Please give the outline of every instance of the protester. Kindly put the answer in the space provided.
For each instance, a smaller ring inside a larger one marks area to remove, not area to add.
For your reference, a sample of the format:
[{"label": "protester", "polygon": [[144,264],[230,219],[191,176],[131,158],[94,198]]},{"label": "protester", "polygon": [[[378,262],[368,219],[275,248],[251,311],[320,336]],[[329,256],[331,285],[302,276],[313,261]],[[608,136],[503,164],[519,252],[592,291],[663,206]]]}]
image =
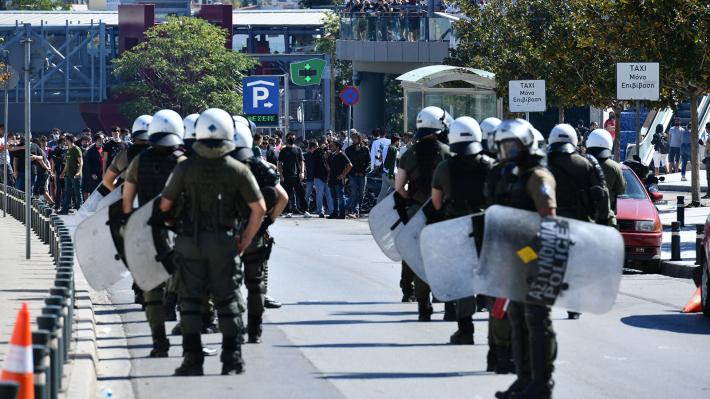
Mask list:
[{"label": "protester", "polygon": [[286,217],[290,217],[294,214],[304,214],[304,216],[310,217],[305,206],[305,192],[302,183],[304,179],[305,166],[303,154],[300,148],[295,145],[295,134],[289,133],[287,136],[287,145],[280,150],[278,157],[278,169],[282,180],[281,184],[286,191],[289,197],[289,203],[286,209]]},{"label": "protester", "polygon": [[74,137],[70,134],[66,134],[65,139],[67,147],[67,151],[65,159],[65,165],[61,175],[64,180],[64,193],[61,210],[57,213],[62,214],[68,214],[72,202],[73,200],[75,209],[79,209],[82,203],[81,190],[81,181],[83,162],[81,150],[74,144]]},{"label": "protester", "polygon": [[83,197],[85,201],[91,193],[96,189],[101,181],[104,172],[103,161],[103,147],[104,137],[100,134],[96,134],[93,139],[93,145],[87,149],[84,155],[84,159],[82,175],[83,176],[82,185]]},{"label": "protester", "polygon": [[344,196],[344,187],[346,177],[352,168],[352,164],[346,155],[342,151],[342,144],[337,141],[333,141],[330,146],[332,153],[328,161],[328,184],[333,200],[333,211],[328,219],[345,219]]},{"label": "protester", "polygon": [[352,168],[348,176],[348,182],[350,189],[350,194],[347,206],[349,212],[349,216],[353,218],[359,218],[365,189],[367,182],[367,174],[370,169],[370,156],[368,148],[363,145],[361,135],[356,131],[351,134],[352,144],[345,150],[345,154],[352,164]]}]

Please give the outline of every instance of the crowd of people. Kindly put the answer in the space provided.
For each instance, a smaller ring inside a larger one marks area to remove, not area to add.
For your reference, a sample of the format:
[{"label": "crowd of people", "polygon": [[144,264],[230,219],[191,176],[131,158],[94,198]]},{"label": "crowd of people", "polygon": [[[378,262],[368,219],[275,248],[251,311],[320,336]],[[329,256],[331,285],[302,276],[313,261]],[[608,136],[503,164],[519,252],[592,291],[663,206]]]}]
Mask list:
[{"label": "crowd of people", "polygon": [[[0,128],[0,148],[4,154],[5,145],[8,151],[7,158],[0,154],[0,168],[5,163],[8,168],[8,184],[20,190],[25,190],[26,179],[25,158],[28,152],[30,157],[30,185],[34,196],[41,197],[62,214],[67,214],[70,209],[79,209],[82,203],[99,185],[106,169],[116,155],[131,145],[129,129],[113,127],[108,135],[103,132],[92,133],[91,129],[86,128],[78,134],[63,132],[58,128],[51,129],[50,133],[33,136],[28,146],[25,140],[24,134],[16,133],[5,134],[4,128]],[[0,181],[4,177],[0,173]]]}]

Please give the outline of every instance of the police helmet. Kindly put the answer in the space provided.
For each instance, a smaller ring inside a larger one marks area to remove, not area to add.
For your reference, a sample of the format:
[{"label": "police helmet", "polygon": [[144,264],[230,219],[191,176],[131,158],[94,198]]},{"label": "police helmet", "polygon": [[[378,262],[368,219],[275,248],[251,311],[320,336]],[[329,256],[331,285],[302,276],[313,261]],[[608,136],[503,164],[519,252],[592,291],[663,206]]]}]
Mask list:
[{"label": "police helmet", "polygon": [[233,137],[233,141],[236,147],[242,147],[251,149],[253,145],[253,139],[252,134],[249,128],[244,123],[238,122],[235,116],[235,129]]},{"label": "police helmet", "polygon": [[520,118],[516,118],[515,120],[527,126],[532,132],[534,136],[537,143],[537,147],[539,151],[543,152],[546,148],[546,144],[545,139],[541,132],[534,127],[528,120]]},{"label": "police helmet", "polygon": [[496,153],[495,142],[495,132],[500,124],[501,120],[495,117],[489,117],[480,122],[480,127],[482,134],[482,142],[485,142],[485,148],[491,153]]},{"label": "police helmet", "polygon": [[177,112],[167,109],[156,112],[153,116],[148,129],[148,139],[153,146],[166,147],[174,147],[183,144],[184,129],[183,120]]},{"label": "police helmet", "polygon": [[538,142],[533,131],[528,124],[523,123],[518,120],[505,120],[499,126],[495,134],[495,141],[500,160],[505,161],[511,161],[516,159],[523,151],[527,151],[531,155],[543,155],[538,146]]},{"label": "police helmet", "polygon": [[238,115],[234,115],[233,118],[235,122],[239,122],[247,126],[250,130],[252,134],[256,133],[256,125],[255,123],[244,116]]},{"label": "police helmet", "polygon": [[456,119],[451,125],[448,137],[450,150],[454,153],[464,155],[473,154],[477,154],[482,151],[482,147],[481,143],[482,133],[478,123],[475,119],[467,116],[463,116]]},{"label": "police helmet", "polygon": [[599,158],[610,158],[612,154],[611,152],[613,147],[613,139],[610,133],[604,129],[594,129],[588,136],[586,142],[587,152]]},{"label": "police helmet", "polygon": [[205,140],[226,141],[232,142],[235,129],[235,125],[231,115],[222,109],[216,108],[209,108],[201,113],[195,124],[196,138],[199,141]]},{"label": "police helmet", "polygon": [[191,114],[184,118],[183,122],[184,130],[184,141],[186,145],[191,145],[196,141],[195,122],[199,118],[199,114],[195,113]]},{"label": "police helmet", "polygon": [[153,116],[147,115],[142,115],[136,118],[132,126],[131,133],[133,140],[148,140],[148,130]]},{"label": "police helmet", "polygon": [[432,134],[439,134],[443,132],[446,132],[453,121],[453,119],[447,112],[440,108],[435,106],[429,106],[421,110],[418,114],[416,120],[416,126],[417,130],[415,136],[415,140],[417,140]]},{"label": "police helmet", "polygon": [[551,152],[565,153],[570,154],[576,152],[577,150],[578,139],[576,130],[570,124],[557,124],[551,131],[549,137],[549,145],[548,151]]}]

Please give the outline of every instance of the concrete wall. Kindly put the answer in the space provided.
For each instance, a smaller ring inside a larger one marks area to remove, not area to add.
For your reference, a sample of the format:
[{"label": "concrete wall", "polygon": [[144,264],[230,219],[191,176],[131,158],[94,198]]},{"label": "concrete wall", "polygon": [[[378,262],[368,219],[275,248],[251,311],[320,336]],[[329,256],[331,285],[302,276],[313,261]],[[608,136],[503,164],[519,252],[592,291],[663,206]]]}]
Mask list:
[{"label": "concrete wall", "polygon": [[356,85],[360,93],[360,99],[353,109],[353,127],[364,134],[371,134],[374,129],[378,127],[382,127],[384,123],[384,106],[385,102],[384,95],[384,75],[380,73],[358,72],[359,84]]},{"label": "concrete wall", "polygon": [[[73,133],[79,133],[86,125],[79,113],[79,103],[61,103],[55,104],[41,103],[31,104],[31,131],[36,135],[47,134],[52,128],[57,127],[65,131]],[[9,128],[5,130],[12,132],[24,132],[24,104],[9,104]],[[0,123],[4,122],[4,108],[0,105]]]}]

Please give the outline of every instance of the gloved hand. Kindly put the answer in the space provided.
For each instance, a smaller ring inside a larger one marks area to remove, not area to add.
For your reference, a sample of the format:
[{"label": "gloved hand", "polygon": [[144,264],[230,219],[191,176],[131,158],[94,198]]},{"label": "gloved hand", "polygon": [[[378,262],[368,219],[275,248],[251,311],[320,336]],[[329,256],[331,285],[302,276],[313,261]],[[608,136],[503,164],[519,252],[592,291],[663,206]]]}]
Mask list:
[{"label": "gloved hand", "polygon": [[127,222],[131,215],[131,213],[125,213],[121,211],[122,212],[118,212],[117,217],[117,222],[118,222],[120,226],[125,226]]},{"label": "gloved hand", "polygon": [[169,214],[164,212],[156,212],[158,213],[154,213],[148,221],[148,224],[152,226],[165,227],[167,223],[170,218]]},{"label": "gloved hand", "polygon": [[409,220],[409,216],[407,212],[408,200],[400,195],[399,193],[395,191],[393,196],[395,204],[395,209],[403,223],[407,223]]},{"label": "gloved hand", "polygon": [[262,235],[266,233],[269,226],[273,224],[274,222],[269,215],[263,220],[257,235]]}]

